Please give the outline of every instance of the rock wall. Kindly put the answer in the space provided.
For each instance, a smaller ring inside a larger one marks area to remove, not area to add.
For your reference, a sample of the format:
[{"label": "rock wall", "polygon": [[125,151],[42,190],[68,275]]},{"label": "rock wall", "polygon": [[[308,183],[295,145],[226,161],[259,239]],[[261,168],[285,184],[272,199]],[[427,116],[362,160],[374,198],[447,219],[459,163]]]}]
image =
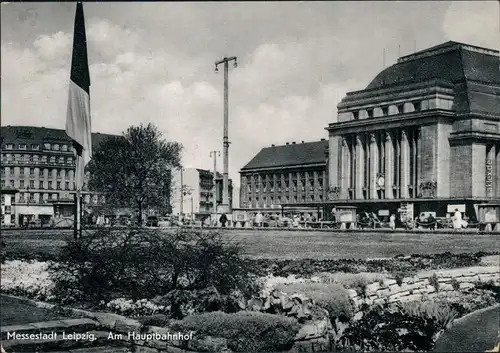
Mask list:
[{"label": "rock wall", "polygon": [[442,293],[465,290],[473,288],[479,283],[487,283],[491,281],[500,285],[500,269],[496,266],[478,266],[468,268],[423,272],[416,275],[417,276],[402,278],[400,286],[395,279],[390,279],[379,282],[370,283],[366,287],[364,293],[359,293],[352,289],[348,289],[348,295],[357,313],[363,304],[372,305],[374,304],[415,301],[424,298],[432,298]]},{"label": "rock wall", "polygon": [[[138,321],[114,314],[89,312],[81,310],[74,310],[85,315],[90,319],[79,319],[55,321],[43,323],[1,327],[1,337],[5,349],[21,350],[31,347],[42,350],[65,343],[57,340],[41,343],[23,340],[5,340],[8,332],[26,333],[75,331],[80,332],[93,332],[97,339],[93,342],[72,342],[72,346],[66,348],[77,349],[81,347],[114,346],[118,353],[120,347],[143,353],[181,353],[210,351],[215,352],[229,352],[226,339],[214,337],[196,337],[196,332],[188,339],[135,339],[127,336],[132,332],[139,334],[176,335],[165,328],[141,325]],[[360,315],[360,309],[363,304],[371,305],[381,303],[407,302],[439,296],[451,296],[475,287],[480,283],[491,282],[500,285],[500,269],[496,266],[481,266],[468,268],[427,272],[401,279],[400,286],[394,278],[368,284],[362,294],[352,289],[348,289],[348,295],[355,310],[355,318]],[[332,326],[326,315],[313,316],[302,327],[295,340],[295,345],[288,353],[326,351],[329,347],[329,336]],[[296,301],[295,305],[304,304],[308,299],[295,296],[282,297],[284,293],[270,293],[269,305],[289,306],[289,303]],[[123,337],[113,342],[109,340],[109,332]]]}]

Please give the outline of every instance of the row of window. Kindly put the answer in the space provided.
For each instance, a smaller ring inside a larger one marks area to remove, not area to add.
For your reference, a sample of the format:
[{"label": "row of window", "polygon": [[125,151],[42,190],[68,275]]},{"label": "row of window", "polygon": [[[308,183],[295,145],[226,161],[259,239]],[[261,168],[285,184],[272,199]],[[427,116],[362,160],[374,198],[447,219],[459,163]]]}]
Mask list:
[{"label": "row of window", "polygon": [[[306,190],[313,191],[315,190],[314,186],[310,185],[308,189],[304,186],[299,186],[301,187],[294,186],[290,188],[287,183],[287,185],[283,188],[281,187],[277,187],[276,189],[272,187],[268,188],[265,187],[261,188],[257,187],[253,190],[250,184],[248,187],[248,192],[250,193],[254,192],[257,193],[261,192],[264,193],[268,192],[268,191],[272,193],[276,190],[276,192],[287,192],[291,191],[296,192],[305,192]],[[318,186],[316,190],[322,191],[323,190],[322,186]]]},{"label": "row of window", "polygon": [[[27,186],[32,189],[36,189],[66,190],[70,190],[75,189],[75,184],[68,181],[64,182],[64,184],[62,182],[58,181],[55,183],[49,180],[46,184],[43,180],[36,184],[34,180],[30,180],[29,183],[26,183],[25,180],[19,180],[17,187],[16,184],[14,180],[10,180],[8,185],[14,188],[16,187],[23,189]],[[6,186],[6,181],[2,179],[1,182],[1,186],[4,187]],[[61,187],[64,185],[64,189]],[[71,185],[71,189],[70,188]]]},{"label": "row of window", "polygon": [[[278,192],[281,192],[284,185],[284,191],[288,191],[290,187],[290,184],[288,180],[285,180],[284,184],[280,180],[275,183],[271,182],[267,183],[259,183],[253,188],[251,183],[247,184],[247,188],[250,193],[254,188],[257,193],[260,189],[262,192],[266,192],[267,189],[270,189],[270,192],[274,192],[275,187]],[[303,181],[297,182],[297,180],[292,180],[292,187],[293,191],[301,190],[305,192],[307,184]],[[314,180],[310,179],[309,182],[309,190],[314,190]],[[323,179],[319,177],[318,182],[318,189],[320,190],[322,189]]]},{"label": "row of window", "polygon": [[[37,169],[33,168],[20,168],[18,175],[22,177],[26,175],[29,171],[29,177],[44,177],[44,175],[47,175],[47,178],[56,177],[61,179],[64,173],[64,179],[70,179],[68,171],[63,173],[64,169],[53,169],[50,171],[46,168],[42,170]],[[15,172],[14,168],[10,168],[9,172],[7,174],[7,168],[3,168],[1,171],[2,178],[8,174],[11,178],[15,176]]]},{"label": "row of window", "polygon": [[[291,200],[293,203],[302,202],[306,202],[306,197],[303,195],[299,197],[297,196],[290,197],[286,196],[283,197],[279,196],[275,199],[273,196],[266,198],[264,197],[259,199],[258,195],[254,200],[251,196],[248,199],[248,203],[251,204],[253,200],[255,204],[261,204],[268,205],[286,203],[290,203]],[[310,195],[308,201],[314,202],[315,201],[319,201],[319,202],[323,201],[323,195],[317,195],[315,198],[315,195]]]},{"label": "row of window", "polygon": [[[420,101],[410,102],[413,106],[413,110],[417,112],[422,110],[421,102]],[[404,109],[404,103],[397,105],[396,106],[397,110],[397,114],[402,114],[405,112]],[[383,117],[384,116],[388,116],[389,114],[389,106],[388,105],[386,106],[382,106],[381,108]],[[369,119],[374,117],[374,108],[371,108],[366,110]],[[354,111],[352,112],[354,120],[358,120],[359,118],[359,111]]]},{"label": "row of window", "polygon": [[[50,194],[48,193],[25,193],[23,194],[19,194],[17,202],[21,203],[28,202],[37,202],[46,201],[50,200],[55,201],[59,200],[61,198],[68,198],[68,195],[61,197],[61,195],[57,193]],[[99,198],[98,195],[91,195],[87,194],[83,196],[83,202],[86,203],[91,203],[91,202],[95,204],[99,202]],[[5,195],[1,195],[1,201],[3,205],[5,202]],[[104,202],[104,197],[101,197],[101,202]]]},{"label": "row of window", "polygon": [[[58,144],[54,144],[46,143],[43,145],[45,150],[61,151],[65,152],[70,151],[74,151],[74,147],[64,144],[60,145]],[[17,146],[19,150],[27,150],[29,146],[26,144],[18,144]],[[5,145],[5,149],[9,150],[13,150],[15,149],[15,145],[11,143]],[[40,145],[36,144],[31,144],[31,150],[40,150]]]},{"label": "row of window", "polygon": [[52,156],[49,157],[45,155],[41,156],[24,154],[26,155],[16,154],[17,155],[8,154],[3,154],[2,157],[2,162],[7,163],[12,162],[23,163],[21,162],[31,163],[35,163],[48,164],[46,163],[56,164],[54,163],[73,165],[74,163],[74,157],[66,157],[62,156],[58,157]]},{"label": "row of window", "polygon": [[[314,174],[311,170],[307,172],[299,172],[276,174],[264,174],[260,175],[260,179],[263,184],[267,178],[269,182],[273,182],[275,176],[278,183],[283,179],[287,182],[291,176],[292,181],[297,182],[298,178],[303,182],[305,182],[306,178],[310,181],[314,179]],[[259,179],[259,175],[247,176],[248,183],[251,183],[252,179],[257,183]]]}]

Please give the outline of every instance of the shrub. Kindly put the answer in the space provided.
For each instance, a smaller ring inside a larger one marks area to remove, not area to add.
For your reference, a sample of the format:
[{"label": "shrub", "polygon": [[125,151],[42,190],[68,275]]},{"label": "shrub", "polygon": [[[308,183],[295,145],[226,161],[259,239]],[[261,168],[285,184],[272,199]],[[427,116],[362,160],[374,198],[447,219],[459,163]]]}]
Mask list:
[{"label": "shrub", "polygon": [[161,314],[155,314],[153,315],[149,315],[138,318],[138,320],[142,325],[147,326],[167,327],[170,321],[170,320],[167,315]]},{"label": "shrub", "polygon": [[181,319],[190,314],[218,311],[228,312],[230,313],[239,311],[238,301],[242,298],[238,293],[224,294],[220,294],[218,290],[214,287],[209,287],[204,289],[194,290],[175,290],[171,291],[165,295],[154,298],[154,302],[163,306],[169,306],[171,318]]},{"label": "shrub", "polygon": [[229,294],[231,290],[238,289],[247,295],[258,291],[250,265],[241,255],[241,251],[238,245],[225,243],[217,233],[196,231],[183,229],[173,232],[137,228],[135,229],[101,229],[80,239],[69,241],[63,250],[58,264],[50,268],[56,284],[56,295],[63,300],[86,300],[93,303],[119,298],[130,298],[135,301],[141,298],[149,299],[167,293],[172,290],[193,290],[202,289],[212,285],[222,294]]},{"label": "shrub", "polygon": [[348,320],[352,318],[353,314],[353,309],[348,297],[346,289],[341,285],[337,283],[331,283],[327,284],[323,283],[308,282],[304,283],[297,283],[282,285],[278,285],[277,289],[289,294],[299,293],[314,301],[314,303],[329,311],[330,319],[333,323],[336,317],[344,320]]},{"label": "shrub", "polygon": [[432,304],[417,304],[413,306],[399,305],[391,306],[387,305],[373,307],[363,315],[363,317],[345,330],[342,336],[336,343],[336,349],[353,349],[357,351],[431,351],[438,336],[458,314],[447,306],[432,306]]},{"label": "shrub", "polygon": [[451,282],[452,288],[456,291],[458,291],[460,288],[460,283],[454,278],[452,278]]},{"label": "shrub", "polygon": [[433,299],[436,303],[440,303],[442,305],[446,305],[458,312],[459,316],[462,316],[477,310],[492,306],[496,304],[500,301],[500,298],[494,290],[484,288],[482,289],[476,289],[470,292],[464,293],[458,293],[454,295],[449,294],[442,297],[438,297]]},{"label": "shrub", "polygon": [[282,316],[255,312],[242,311],[234,314],[228,314],[220,312],[215,312],[189,316],[180,321],[173,321],[170,326],[171,331],[177,331],[181,332],[196,331],[198,336],[209,336],[226,338],[228,341],[228,348],[236,352],[272,352],[288,350],[294,344],[294,339],[300,328],[298,322],[293,319]]},{"label": "shrub", "polygon": [[429,284],[433,286],[437,293],[439,290],[439,282],[436,274],[434,273],[429,279]]}]

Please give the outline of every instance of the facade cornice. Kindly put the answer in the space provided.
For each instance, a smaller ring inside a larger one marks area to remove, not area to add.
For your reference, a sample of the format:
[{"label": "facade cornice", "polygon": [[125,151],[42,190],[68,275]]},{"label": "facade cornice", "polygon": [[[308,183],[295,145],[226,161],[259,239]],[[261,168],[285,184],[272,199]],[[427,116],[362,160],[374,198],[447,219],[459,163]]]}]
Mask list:
[{"label": "facade cornice", "polygon": [[330,136],[334,136],[348,133],[367,132],[379,129],[389,129],[401,127],[427,125],[439,122],[444,122],[451,123],[455,117],[455,112],[438,109],[434,109],[432,110],[408,113],[382,117],[333,123],[329,124],[329,126],[325,128],[329,132]]},{"label": "facade cornice", "polygon": [[366,109],[378,107],[385,104],[385,106],[394,105],[411,101],[441,98],[448,99],[454,99],[455,92],[453,90],[435,89],[431,90],[424,88],[411,91],[403,91],[389,95],[374,95],[366,98],[349,101],[345,103],[341,103],[337,106],[338,110],[338,113],[347,112],[353,110]]},{"label": "facade cornice", "polygon": [[325,161],[324,163],[304,164],[300,165],[280,166],[276,166],[257,168],[247,169],[243,169],[238,172],[241,174],[248,174],[260,172],[276,171],[281,170],[288,169],[286,170],[293,169],[304,169],[311,168],[326,167],[327,162]]},{"label": "facade cornice", "polygon": [[449,139],[450,142],[459,141],[483,142],[489,142],[493,141],[496,142],[500,141],[500,133],[488,133],[480,131],[467,131],[465,132],[459,132],[451,133]]},{"label": "facade cornice", "polygon": [[439,79],[434,79],[408,84],[396,84],[382,88],[374,88],[348,92],[340,104],[341,105],[345,102],[364,99],[372,97],[387,95],[391,95],[399,93],[404,93],[411,92],[417,90],[427,89],[431,88],[449,90],[453,91],[455,84],[445,80]]},{"label": "facade cornice", "polygon": [[472,197],[437,197],[435,198],[406,198],[384,199],[341,199],[329,201],[321,202],[302,203],[292,204],[280,204],[284,207],[299,207],[318,206],[328,204],[340,205],[345,204],[379,203],[390,203],[413,202],[461,202],[474,201],[482,203],[495,203],[500,202],[500,198]]},{"label": "facade cornice", "polygon": [[480,119],[493,121],[497,121],[500,120],[500,115],[493,114],[486,112],[466,112],[462,113],[457,113],[456,118],[457,120]]}]

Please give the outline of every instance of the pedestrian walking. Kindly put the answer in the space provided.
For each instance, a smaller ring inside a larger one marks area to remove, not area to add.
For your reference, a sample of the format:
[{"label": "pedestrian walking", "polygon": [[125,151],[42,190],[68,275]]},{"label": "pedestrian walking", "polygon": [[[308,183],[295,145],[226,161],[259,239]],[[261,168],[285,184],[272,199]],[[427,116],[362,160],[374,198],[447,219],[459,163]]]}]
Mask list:
[{"label": "pedestrian walking", "polygon": [[389,225],[392,230],[396,230],[395,229],[396,216],[393,214],[391,214],[389,221]]},{"label": "pedestrian walking", "polygon": [[455,213],[453,219],[453,225],[454,229],[461,230],[461,229],[463,225],[462,216],[461,211],[460,213],[458,209],[455,209]]},{"label": "pedestrian walking", "polygon": [[226,224],[228,220],[227,216],[223,213],[220,218],[219,221],[221,224],[221,225],[223,228],[226,227]]}]

